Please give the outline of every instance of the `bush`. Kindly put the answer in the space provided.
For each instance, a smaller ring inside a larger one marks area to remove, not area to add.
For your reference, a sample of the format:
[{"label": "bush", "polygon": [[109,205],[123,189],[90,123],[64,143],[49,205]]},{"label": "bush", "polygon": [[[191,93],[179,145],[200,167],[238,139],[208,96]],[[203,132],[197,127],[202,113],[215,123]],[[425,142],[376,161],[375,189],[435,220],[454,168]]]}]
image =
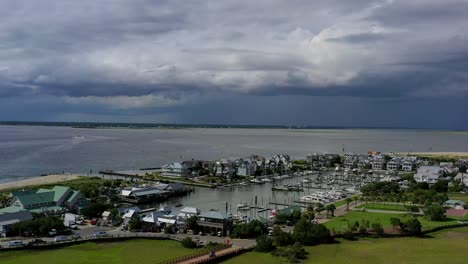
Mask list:
[{"label": "bush", "polygon": [[101,203],[93,203],[83,210],[83,215],[87,218],[99,218],[101,217],[103,212],[107,210],[109,207],[108,205]]},{"label": "bush", "polygon": [[281,257],[285,257],[289,260],[288,261],[292,263],[296,263],[300,260],[306,259],[308,253],[305,250],[299,243],[295,243],[294,245],[282,248],[279,248],[272,253],[272,255]]},{"label": "bush", "polygon": [[164,233],[168,234],[172,234],[174,233],[173,226],[174,225],[166,225],[164,228]]},{"label": "bush", "polygon": [[442,206],[438,205],[430,205],[424,212],[425,216],[428,220],[435,221],[440,221],[444,220],[445,216],[445,210]]},{"label": "bush", "polygon": [[44,217],[38,218],[31,220],[17,223],[12,225],[8,230],[7,236],[16,236],[23,232],[28,232],[29,234],[33,234],[39,236],[48,236],[48,232],[53,229],[57,229],[58,234],[63,234],[66,228],[65,227],[62,220],[57,217],[52,216],[48,217]]},{"label": "bush", "polygon": [[372,231],[376,233],[378,235],[382,235],[384,232],[384,230],[381,223],[379,222],[374,222],[371,227],[372,227]]},{"label": "bush", "polygon": [[291,234],[284,231],[278,226],[277,226],[273,229],[272,236],[273,240],[276,246],[286,246],[290,245],[294,243],[294,240]]},{"label": "bush", "polygon": [[252,222],[246,223],[238,224],[234,226],[231,236],[235,238],[254,238],[264,234],[266,234],[266,228],[264,224],[257,220],[253,220]]},{"label": "bush", "polygon": [[265,235],[260,235],[256,240],[257,244],[255,248],[256,251],[263,252],[270,252],[274,250],[275,248],[275,246],[273,244],[273,240],[267,236]]},{"label": "bush", "polygon": [[186,248],[196,248],[197,246],[197,244],[189,237],[187,237],[181,240],[181,242],[182,246]]},{"label": "bush", "polygon": [[302,218],[295,226],[293,230],[293,237],[295,241],[299,242],[304,245],[315,245],[321,243],[328,243],[333,242],[333,238],[331,236],[330,232],[324,225],[312,223],[306,219]]},{"label": "bush", "polygon": [[418,219],[417,218],[413,218],[403,223],[400,223],[400,228],[401,232],[407,233],[413,235],[420,235],[421,233],[422,226]]}]

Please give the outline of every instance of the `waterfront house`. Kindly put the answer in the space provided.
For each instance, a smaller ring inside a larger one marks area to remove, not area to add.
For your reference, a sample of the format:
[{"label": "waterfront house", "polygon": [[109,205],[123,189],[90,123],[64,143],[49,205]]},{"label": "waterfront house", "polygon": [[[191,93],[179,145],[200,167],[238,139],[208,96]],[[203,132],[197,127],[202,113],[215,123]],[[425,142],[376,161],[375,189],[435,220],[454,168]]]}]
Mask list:
[{"label": "waterfront house", "polygon": [[374,156],[372,162],[371,161],[372,169],[373,170],[377,171],[380,170],[384,170],[386,165],[386,163],[385,158],[381,155],[376,155],[378,156]]},{"label": "waterfront house", "polygon": [[256,163],[253,161],[249,159],[239,159],[237,163],[237,173],[235,173],[239,176],[251,176],[255,175],[257,168]]},{"label": "waterfront house", "polygon": [[163,165],[161,169],[162,169],[162,176],[171,177],[190,177],[192,176],[191,172],[192,166],[191,168],[192,164],[191,162],[174,162],[172,163]]},{"label": "waterfront house", "polygon": [[459,169],[458,167],[455,167],[453,162],[440,162],[439,165],[444,171],[444,175],[453,175],[457,173],[458,173]]},{"label": "waterfront house", "polygon": [[187,219],[193,216],[197,216],[200,215],[201,211],[200,209],[193,207],[184,207],[180,212],[177,217],[183,219]]},{"label": "waterfront house", "polygon": [[55,214],[64,212],[68,210],[76,211],[78,213],[89,205],[90,200],[84,197],[79,191],[75,191],[68,187],[56,186],[51,189],[43,189],[20,191],[16,191],[11,193],[12,198],[9,207],[0,209],[0,212],[13,212],[24,211],[24,210],[36,213],[51,213]]},{"label": "waterfront house", "polygon": [[439,166],[421,166],[418,170],[416,174],[414,176],[415,181],[419,183],[420,182],[434,183],[441,179],[443,174],[443,169]]},{"label": "waterfront house", "polygon": [[28,211],[18,211],[20,212],[6,213],[0,213],[0,238],[2,237],[6,237],[9,228],[14,224],[30,220],[34,219],[33,218],[32,213]]},{"label": "waterfront house", "polygon": [[387,170],[392,171],[396,171],[400,170],[401,164],[401,159],[397,157],[394,157],[388,162],[386,166]]},{"label": "waterfront house", "polygon": [[230,178],[234,176],[236,171],[235,167],[235,163],[232,161],[224,159],[220,159],[222,160],[216,161],[214,168],[214,175],[220,177]]},{"label": "waterfront house", "polygon": [[137,203],[150,201],[161,197],[165,197],[165,196],[168,192],[169,191],[164,191],[157,187],[153,186],[152,187],[140,188],[139,187],[127,188],[122,189],[120,194],[120,198],[124,201],[132,203]]},{"label": "waterfront house", "polygon": [[216,211],[209,211],[199,215],[199,219],[197,222],[198,226],[202,229],[204,233],[216,233],[220,232],[224,235],[229,235],[232,227],[232,222],[233,224],[232,218],[228,215],[224,213]]},{"label": "waterfront house", "polygon": [[402,170],[405,171],[411,171],[415,168],[415,164],[416,164],[417,157],[411,156],[407,156],[409,157],[404,157],[402,163]]}]

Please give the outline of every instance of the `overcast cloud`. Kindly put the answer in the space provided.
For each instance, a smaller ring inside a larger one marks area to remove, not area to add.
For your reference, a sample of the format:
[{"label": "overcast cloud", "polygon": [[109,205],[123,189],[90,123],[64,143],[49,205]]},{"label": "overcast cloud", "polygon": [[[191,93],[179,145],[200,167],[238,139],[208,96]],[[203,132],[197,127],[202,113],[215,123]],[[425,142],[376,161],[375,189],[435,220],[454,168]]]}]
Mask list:
[{"label": "overcast cloud", "polygon": [[[290,102],[292,106],[297,98],[308,98],[302,109],[309,109],[311,103],[330,102],[347,104],[350,111],[366,115],[378,101],[395,102],[380,111],[385,113],[405,102],[408,111],[422,106],[421,101],[428,100],[448,104],[468,95],[468,1],[454,0],[373,1],[369,0],[307,0],[207,1],[83,0],[79,1],[47,0],[41,1],[5,0],[0,2],[0,101],[16,104],[2,106],[0,119],[55,120],[67,118],[84,119],[90,116],[105,116],[101,121],[113,121],[182,122],[195,123],[212,121],[211,112],[224,112],[228,116],[235,115],[236,104],[240,109],[247,100],[257,107],[248,119],[226,118],[216,123],[255,123],[255,111],[260,108],[271,109],[275,103]],[[268,121],[277,124],[296,122],[286,115]],[[307,119],[307,114],[299,121],[311,125],[329,124],[313,119]],[[370,127],[379,118],[372,115],[360,123]],[[230,109],[213,108],[220,102],[229,100]],[[467,126],[450,124],[440,127],[463,128]],[[394,125],[411,126],[406,119]],[[460,115],[467,115],[467,107],[461,107]],[[264,115],[258,115],[258,123],[265,123]],[[36,107],[45,111],[28,111]]]}]

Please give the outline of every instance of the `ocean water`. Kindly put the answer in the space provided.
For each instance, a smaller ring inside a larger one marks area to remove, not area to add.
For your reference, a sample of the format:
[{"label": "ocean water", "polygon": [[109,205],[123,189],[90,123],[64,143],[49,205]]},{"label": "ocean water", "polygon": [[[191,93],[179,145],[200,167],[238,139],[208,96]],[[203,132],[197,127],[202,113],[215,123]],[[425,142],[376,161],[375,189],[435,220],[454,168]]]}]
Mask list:
[{"label": "ocean water", "polygon": [[41,126],[5,126],[0,126],[0,182],[14,181],[37,176],[48,173],[87,173],[105,169],[126,170],[154,167],[173,161],[193,159],[210,159],[242,157],[252,154],[268,156],[281,153],[288,154],[294,158],[304,158],[307,153],[320,152],[341,153],[343,148],[348,152],[366,152],[371,150],[400,152],[421,151],[468,151],[468,135],[436,131],[410,130],[373,130],[351,129],[309,130],[268,129],[232,129],[198,128],[171,129],[165,128],[141,129],[95,129]]}]

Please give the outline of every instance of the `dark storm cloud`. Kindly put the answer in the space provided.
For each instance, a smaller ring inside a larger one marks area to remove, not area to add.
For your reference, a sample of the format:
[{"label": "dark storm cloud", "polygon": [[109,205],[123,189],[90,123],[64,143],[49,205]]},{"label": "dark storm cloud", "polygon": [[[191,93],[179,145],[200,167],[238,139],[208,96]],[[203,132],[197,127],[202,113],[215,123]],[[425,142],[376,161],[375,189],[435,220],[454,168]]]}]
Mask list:
[{"label": "dark storm cloud", "polygon": [[94,103],[113,109],[149,109],[194,104],[233,95],[260,97],[265,96],[299,95],[332,97],[383,98],[422,98],[438,96],[468,96],[466,67],[468,69],[468,1],[376,1],[366,0],[344,1],[269,0],[249,1],[93,1],[1,1],[0,6],[0,98],[49,98],[73,105],[74,112],[81,105],[88,107]]}]

